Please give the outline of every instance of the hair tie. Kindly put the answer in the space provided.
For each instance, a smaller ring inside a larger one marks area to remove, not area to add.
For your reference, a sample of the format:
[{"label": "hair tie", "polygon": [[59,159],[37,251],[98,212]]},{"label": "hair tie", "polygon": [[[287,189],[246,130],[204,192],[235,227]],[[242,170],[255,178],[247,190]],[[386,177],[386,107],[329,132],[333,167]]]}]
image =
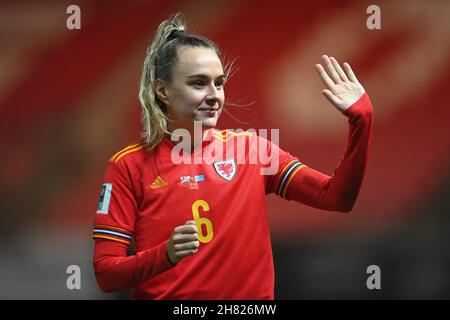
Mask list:
[{"label": "hair tie", "polygon": [[183,30],[176,30],[172,32],[171,33],[168,38],[168,41],[178,38],[180,38],[186,36],[186,32]]}]

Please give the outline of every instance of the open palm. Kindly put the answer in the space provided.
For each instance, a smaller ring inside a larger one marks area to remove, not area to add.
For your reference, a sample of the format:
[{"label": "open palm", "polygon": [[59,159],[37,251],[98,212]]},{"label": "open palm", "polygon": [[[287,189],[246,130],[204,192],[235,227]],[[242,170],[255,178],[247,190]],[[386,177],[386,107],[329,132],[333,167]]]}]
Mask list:
[{"label": "open palm", "polygon": [[323,81],[328,88],[321,91],[325,96],[336,108],[342,112],[346,110],[360,98],[365,93],[364,89],[357,79],[350,66],[348,63],[343,63],[344,69],[342,68],[334,57],[329,58],[326,54],[322,56],[326,69],[320,64],[316,64],[316,68]]}]

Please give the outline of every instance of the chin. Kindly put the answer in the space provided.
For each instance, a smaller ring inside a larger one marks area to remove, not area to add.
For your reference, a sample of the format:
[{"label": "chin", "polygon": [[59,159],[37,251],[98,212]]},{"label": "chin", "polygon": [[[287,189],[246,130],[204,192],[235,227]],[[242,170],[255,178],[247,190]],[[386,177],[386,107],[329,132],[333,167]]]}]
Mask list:
[{"label": "chin", "polygon": [[202,125],[203,128],[206,129],[215,128],[216,126],[220,115],[216,115],[212,117],[207,117],[201,116],[196,119],[197,121],[201,121]]},{"label": "chin", "polygon": [[209,119],[204,119],[202,120],[202,124],[203,128],[209,129],[211,128],[215,128],[217,123],[217,120],[219,119],[211,118]]}]

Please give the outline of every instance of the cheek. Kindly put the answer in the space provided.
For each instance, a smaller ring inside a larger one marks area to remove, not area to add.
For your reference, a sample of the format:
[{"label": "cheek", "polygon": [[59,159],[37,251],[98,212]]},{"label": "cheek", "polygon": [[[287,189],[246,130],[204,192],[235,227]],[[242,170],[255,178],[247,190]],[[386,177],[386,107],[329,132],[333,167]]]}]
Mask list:
[{"label": "cheek", "polygon": [[182,99],[186,104],[193,105],[198,104],[204,99],[204,95],[199,91],[193,90],[188,90],[190,91],[185,92]]},{"label": "cheek", "polygon": [[201,101],[202,99],[201,95],[195,92],[189,91],[185,91],[179,93],[173,97],[172,101],[172,105],[174,109],[178,112],[181,112],[186,111],[190,109]]},{"label": "cheek", "polygon": [[223,105],[225,98],[225,92],[222,90],[218,92],[217,98],[219,99],[221,105],[222,103]]}]

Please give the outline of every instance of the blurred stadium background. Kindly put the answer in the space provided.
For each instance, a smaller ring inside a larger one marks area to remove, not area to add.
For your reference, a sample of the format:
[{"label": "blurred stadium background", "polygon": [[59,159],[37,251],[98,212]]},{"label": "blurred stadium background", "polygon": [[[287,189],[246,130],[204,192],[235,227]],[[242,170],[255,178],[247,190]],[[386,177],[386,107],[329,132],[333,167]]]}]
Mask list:
[{"label": "blurred stadium background", "polygon": [[[280,299],[358,298],[450,298],[449,126],[450,76],[450,1],[444,1],[269,1],[255,0],[233,1],[204,0],[194,1],[24,1],[0,1],[0,130],[2,157],[0,169],[0,299],[110,299],[127,297],[127,293],[103,294],[96,286],[91,263],[93,242],[90,238],[93,218],[107,161],[112,154],[136,139],[140,131],[140,110],[137,96],[139,79],[146,49],[159,22],[174,12],[183,11],[193,32],[208,36],[218,43],[229,60],[235,59],[239,69],[226,88],[228,102],[244,105],[254,102],[250,109],[230,106],[219,123],[221,128],[280,128],[281,146],[315,169],[331,174],[342,156],[347,137],[347,122],[321,95],[322,84],[313,67],[324,53],[350,63],[371,97],[375,110],[374,132],[367,173],[357,204],[351,214],[332,214],[268,196],[267,202],[270,213],[276,272],[276,297]],[[82,272],[81,290],[68,290],[66,268],[70,265],[79,265]],[[66,9],[71,3],[81,7],[81,30],[68,30]],[[381,30],[368,30],[366,9],[372,3],[381,7]],[[368,290],[366,268],[374,264],[381,267],[381,290]]]}]

